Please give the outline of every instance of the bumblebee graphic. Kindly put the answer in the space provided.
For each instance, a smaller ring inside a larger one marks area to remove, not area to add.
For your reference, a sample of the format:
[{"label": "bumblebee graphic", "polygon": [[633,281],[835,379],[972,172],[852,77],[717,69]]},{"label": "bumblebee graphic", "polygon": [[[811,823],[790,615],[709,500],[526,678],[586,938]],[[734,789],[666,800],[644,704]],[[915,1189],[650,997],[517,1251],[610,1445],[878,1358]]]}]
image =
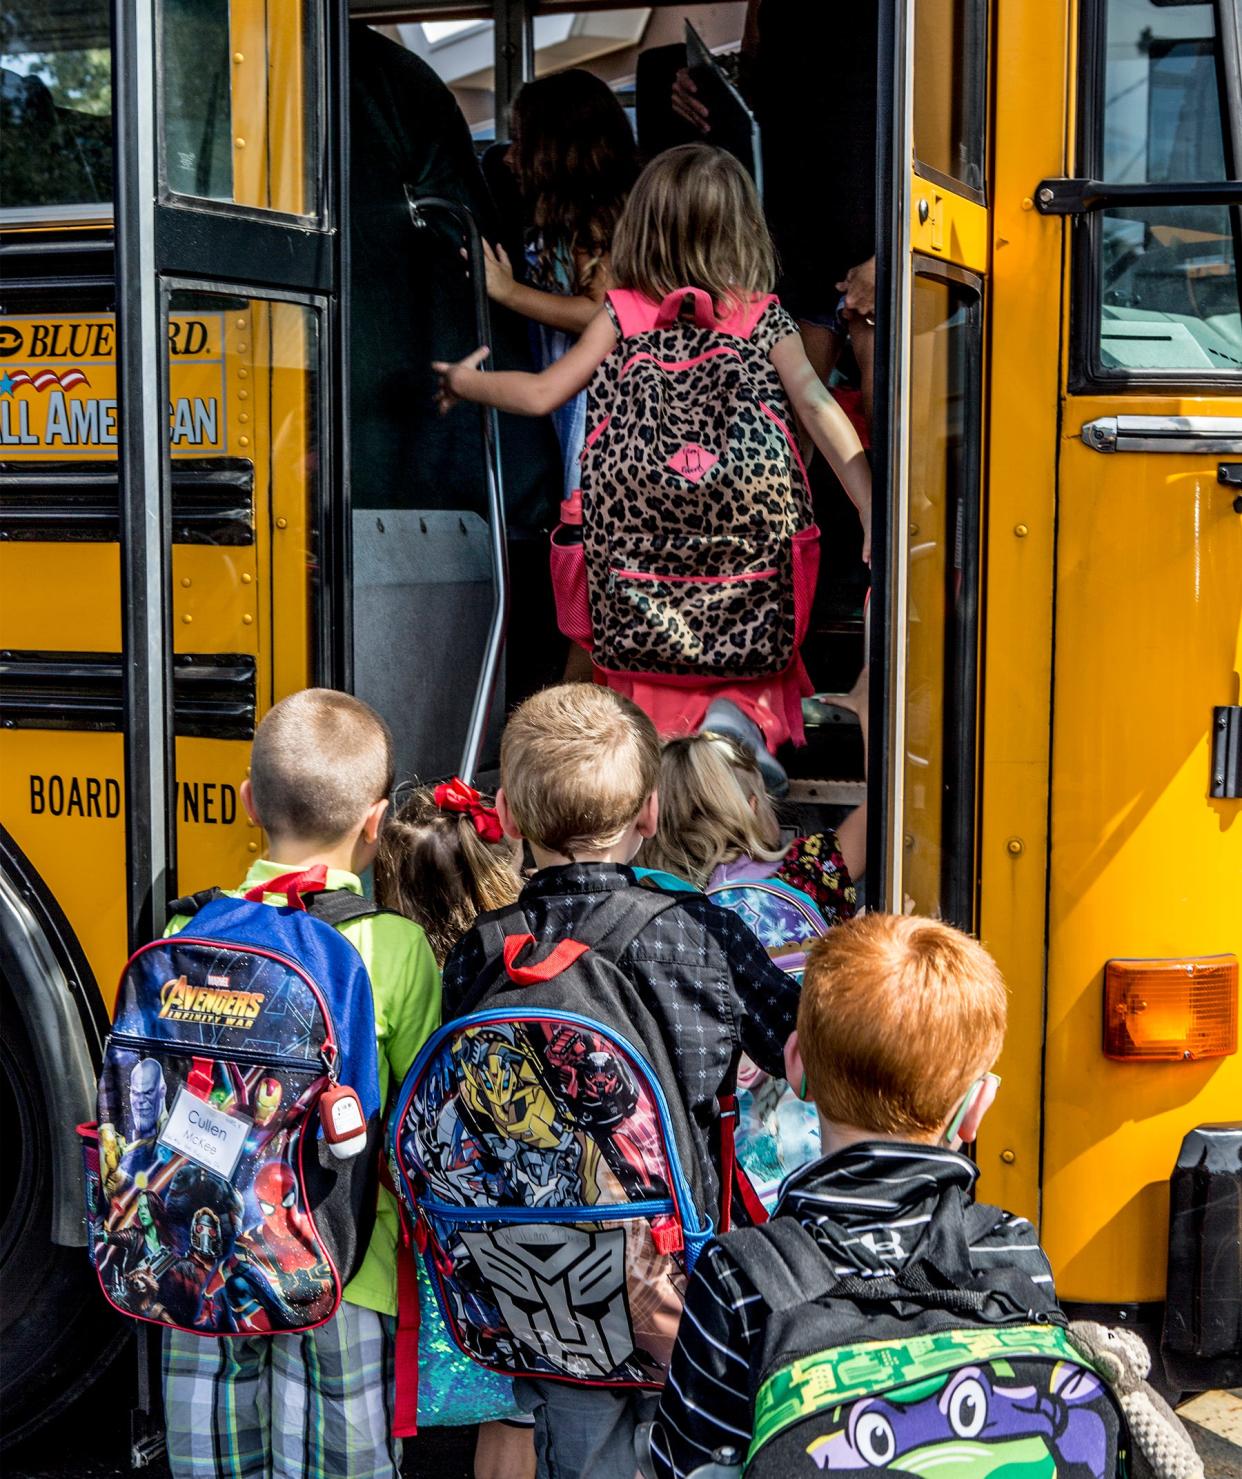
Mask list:
[{"label": "bumblebee graphic", "polygon": [[558,1099],[537,1052],[513,1027],[487,1027],[464,1032],[453,1048],[453,1060],[459,1084],[458,1111],[490,1155],[500,1162],[510,1192],[519,1205],[548,1207],[598,1201],[600,1151],[590,1136],[573,1124]]}]

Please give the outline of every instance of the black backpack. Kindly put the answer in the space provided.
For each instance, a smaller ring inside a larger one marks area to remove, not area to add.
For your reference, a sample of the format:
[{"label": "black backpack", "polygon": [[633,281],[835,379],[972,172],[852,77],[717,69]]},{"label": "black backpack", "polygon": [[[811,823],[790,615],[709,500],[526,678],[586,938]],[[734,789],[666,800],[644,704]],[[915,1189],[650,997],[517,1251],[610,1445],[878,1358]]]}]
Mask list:
[{"label": "black backpack", "polygon": [[395,1180],[457,1344],[478,1362],[509,1376],[551,1376],[590,1386],[661,1386],[695,1257],[712,1233],[689,1118],[654,1005],[616,963],[633,939],[681,897],[635,886],[615,893],[541,957],[521,906],[495,912],[476,921],[488,960],[455,1018],[427,1042],[401,1088],[389,1130]]},{"label": "black backpack", "polygon": [[785,1479],[848,1470],[848,1479],[900,1475],[972,1479],[1004,1471],[1007,1478],[1114,1479],[1127,1441],[1125,1420],[1106,1382],[1067,1339],[1064,1317],[1053,1297],[1012,1266],[977,1270],[970,1265],[961,1192],[953,1189],[942,1197],[923,1240],[907,1266],[888,1275],[839,1277],[812,1233],[791,1215],[728,1235],[723,1245],[770,1307],[759,1359],[752,1364],[753,1434],[742,1468],[748,1479]]}]

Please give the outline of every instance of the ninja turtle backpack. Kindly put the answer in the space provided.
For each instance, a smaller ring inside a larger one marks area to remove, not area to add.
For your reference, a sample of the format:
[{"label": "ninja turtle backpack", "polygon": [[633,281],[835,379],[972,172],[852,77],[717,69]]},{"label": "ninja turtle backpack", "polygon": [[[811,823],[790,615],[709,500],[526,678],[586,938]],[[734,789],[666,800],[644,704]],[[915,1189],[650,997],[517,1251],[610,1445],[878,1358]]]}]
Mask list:
[{"label": "ninja turtle backpack", "polygon": [[[375,1213],[381,1132],[377,1051],[371,984],[362,957],[335,926],[377,912],[369,901],[346,891],[323,892],[323,868],[266,882],[241,899],[213,890],[173,904],[173,913],[194,916],[182,931],[136,950],[123,972],[98,1087],[97,1123],[79,1127],[84,1147],[89,1248],[104,1294],[122,1314],[204,1335],[280,1333],[307,1329],[331,1317],[368,1244]],[[260,903],[263,893],[286,893],[284,908]]]},{"label": "ninja turtle backpack", "polygon": [[[688,1274],[711,1233],[685,1103],[665,1087],[677,1084],[658,1023],[641,994],[615,962],[650,920],[678,903],[678,895],[634,887],[614,894],[549,952],[538,951],[519,905],[476,920],[488,959],[458,1019],[443,1026],[423,1047],[398,1095],[390,1125],[390,1149],[400,1198],[453,1338],[473,1360],[507,1376],[551,1377],[585,1385],[659,1388],[675,1341]],[[731,1187],[732,1164],[720,1178]]]},{"label": "ninja turtle backpack", "polygon": [[739,1469],[749,1479],[795,1479],[845,1471],[851,1479],[949,1475],[965,1479],[1109,1479],[1124,1473],[1127,1426],[1109,1386],[1067,1338],[1064,1318],[1053,1297],[1013,1267],[975,1271],[969,1266],[960,1196],[944,1196],[912,1261],[893,1275],[839,1277],[810,1232],[795,1217],[779,1216],[762,1227],[734,1232],[723,1245],[771,1308],[760,1351],[750,1367],[754,1434]]}]

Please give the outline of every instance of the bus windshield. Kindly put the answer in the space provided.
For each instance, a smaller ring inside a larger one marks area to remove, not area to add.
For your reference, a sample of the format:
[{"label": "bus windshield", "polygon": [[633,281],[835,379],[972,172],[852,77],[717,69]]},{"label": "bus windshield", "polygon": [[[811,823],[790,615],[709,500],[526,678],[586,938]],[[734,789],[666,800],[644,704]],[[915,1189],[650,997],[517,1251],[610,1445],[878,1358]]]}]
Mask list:
[{"label": "bus windshield", "polygon": [[111,67],[108,0],[27,0],[22,6],[9,8],[0,24],[0,153],[0,209],[10,212],[110,204],[112,198]]}]

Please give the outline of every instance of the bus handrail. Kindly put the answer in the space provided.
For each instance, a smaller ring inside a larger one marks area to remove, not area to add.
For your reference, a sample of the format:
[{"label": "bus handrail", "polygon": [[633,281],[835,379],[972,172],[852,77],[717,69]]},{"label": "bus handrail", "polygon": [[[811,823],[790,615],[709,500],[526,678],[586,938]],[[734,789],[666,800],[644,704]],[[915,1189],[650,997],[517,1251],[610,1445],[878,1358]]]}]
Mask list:
[{"label": "bus handrail", "polygon": [[[479,680],[476,688],[458,775],[473,782],[492,706],[507,630],[509,606],[509,580],[506,523],[503,496],[503,472],[500,457],[497,413],[493,407],[479,407],[484,439],[491,563],[495,596]],[[418,196],[408,184],[405,189],[411,221],[416,229],[426,229],[425,211],[440,210],[451,216],[462,229],[467,240],[468,261],[474,301],[476,337],[478,345],[491,345],[491,325],[481,236],[472,212],[463,203],[438,196]]]}]

